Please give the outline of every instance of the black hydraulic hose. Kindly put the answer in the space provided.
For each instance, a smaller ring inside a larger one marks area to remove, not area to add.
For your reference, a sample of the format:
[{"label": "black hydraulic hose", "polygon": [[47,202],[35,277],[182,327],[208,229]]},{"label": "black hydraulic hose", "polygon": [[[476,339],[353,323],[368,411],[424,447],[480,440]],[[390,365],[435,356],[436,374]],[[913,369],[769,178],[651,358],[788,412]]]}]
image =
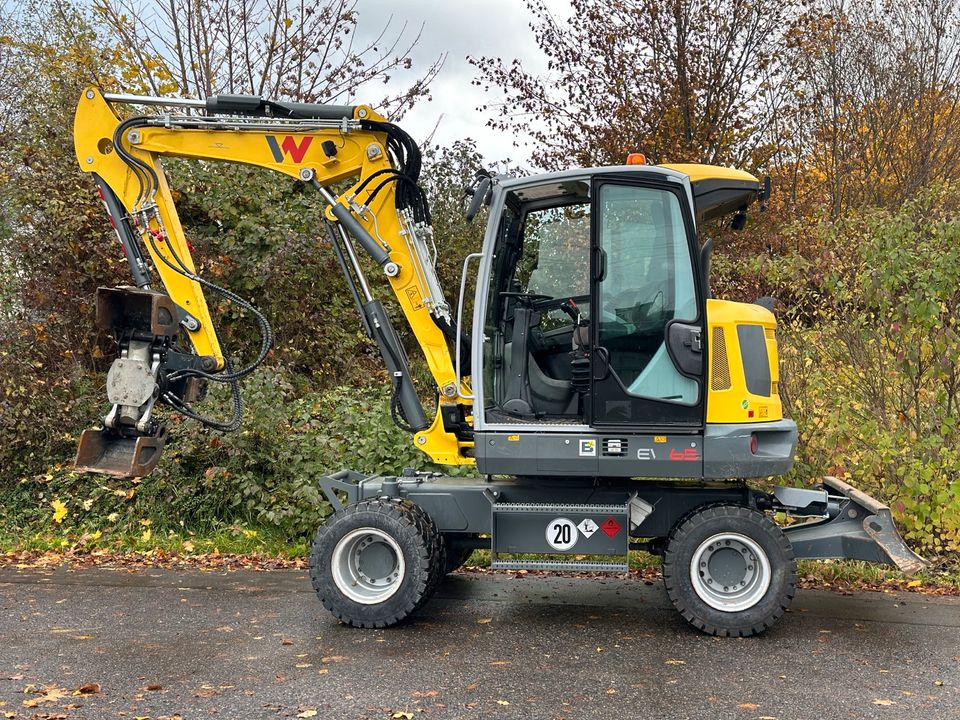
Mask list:
[{"label": "black hydraulic hose", "polygon": [[[176,266],[164,257],[157,247],[153,232],[147,230],[147,236],[154,253],[169,267],[177,273],[206,287],[241,307],[251,312],[261,333],[261,347],[258,356],[251,364],[239,371],[213,374],[192,368],[184,369],[170,374],[171,381],[189,377],[197,377],[216,382],[225,383],[244,378],[256,370],[265,359],[273,343],[273,331],[266,317],[250,303],[231,291],[201,277],[187,268],[171,244],[166,240],[167,247],[180,268]],[[220,340],[218,332],[216,339]]]},{"label": "black hydraulic hose", "polygon": [[138,180],[139,188],[138,196],[135,205],[139,205],[151,192],[155,192],[159,184],[159,179],[155,170],[148,164],[129,153],[124,146],[124,139],[127,131],[132,128],[145,126],[149,124],[150,116],[134,116],[120,123],[114,131],[113,140],[114,147],[118,155],[133,171]]}]

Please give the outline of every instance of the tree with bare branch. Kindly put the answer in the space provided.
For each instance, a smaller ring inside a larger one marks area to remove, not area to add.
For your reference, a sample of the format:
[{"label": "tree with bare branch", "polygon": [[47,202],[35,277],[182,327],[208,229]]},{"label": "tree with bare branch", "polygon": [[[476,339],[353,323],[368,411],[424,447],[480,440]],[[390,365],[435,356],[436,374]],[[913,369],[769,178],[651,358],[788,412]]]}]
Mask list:
[{"label": "tree with bare branch", "polygon": [[[358,0],[95,0],[94,8],[122,42],[136,54],[140,78],[154,94],[179,93],[190,96],[205,97],[219,93],[248,94],[306,102],[350,103],[362,86],[368,94],[371,83],[387,84],[395,73],[412,69],[410,53],[419,40],[421,28],[412,33],[406,24],[395,28],[392,18],[385,21],[376,37],[362,41],[357,34]],[[363,97],[398,118],[419,99],[429,96],[429,84],[442,66],[443,56],[434,60],[407,88],[380,98]]]}]

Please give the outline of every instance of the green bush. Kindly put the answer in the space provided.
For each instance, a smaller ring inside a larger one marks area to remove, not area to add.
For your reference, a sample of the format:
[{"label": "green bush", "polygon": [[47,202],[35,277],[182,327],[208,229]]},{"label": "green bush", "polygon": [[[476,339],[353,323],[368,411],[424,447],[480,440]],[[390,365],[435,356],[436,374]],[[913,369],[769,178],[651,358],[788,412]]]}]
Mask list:
[{"label": "green bush", "polygon": [[873,212],[840,224],[819,227],[813,234],[823,250],[815,263],[795,256],[768,270],[799,297],[780,330],[784,398],[790,415],[799,423],[800,439],[795,475],[799,478],[830,472],[849,477],[851,482],[890,504],[906,537],[915,547],[937,554],[960,552],[960,432],[957,421],[960,381],[960,222],[940,210],[946,190],[929,193],[894,212]]},{"label": "green bush", "polygon": [[[170,420],[171,440],[157,470],[147,480],[131,481],[73,472],[62,457],[43,472],[5,481],[8,495],[2,511],[7,527],[52,528],[53,500],[63,503],[69,511],[61,526],[89,532],[112,530],[137,531],[150,526],[155,533],[169,530],[211,532],[230,524],[247,527],[266,526],[291,539],[311,534],[331,509],[319,489],[318,480],[322,475],[347,467],[367,473],[401,471],[404,467],[429,468],[429,459],[413,447],[409,435],[396,428],[390,420],[388,387],[337,388],[328,391],[296,389],[287,372],[269,368],[255,373],[244,385],[246,420],[242,431],[226,434],[206,430],[195,422]],[[227,412],[228,395],[221,389],[203,406],[210,414]],[[75,437],[67,434],[59,451],[72,454]],[[23,467],[43,461],[33,457]]]}]

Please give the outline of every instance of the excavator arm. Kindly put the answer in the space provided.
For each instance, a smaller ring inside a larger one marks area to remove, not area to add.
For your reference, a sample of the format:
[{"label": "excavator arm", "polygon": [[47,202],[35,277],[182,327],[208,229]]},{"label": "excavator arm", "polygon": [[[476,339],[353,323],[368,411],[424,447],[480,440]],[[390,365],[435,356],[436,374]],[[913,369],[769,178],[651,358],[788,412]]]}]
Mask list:
[{"label": "excavator arm", "polygon": [[[243,406],[237,382],[265,358],[272,340],[269,324],[248,301],[198,275],[163,169],[164,156],[241,163],[274,170],[314,186],[327,207],[320,217],[368,333],[375,339],[392,380],[394,420],[414,434],[414,444],[438,463],[471,464],[471,439],[458,429],[469,413],[469,388],[461,386],[448,348],[456,330],[434,269],[436,257],[426,200],[418,184],[420,153],[408,135],[366,106],[339,106],[273,102],[250,96],[214,96],[204,101],[103,94],[89,87],[79,100],[73,129],[79,166],[94,177],[129,264],[134,286],[99,289],[97,307],[98,325],[116,336],[121,353],[108,373],[107,390],[112,407],[102,429],[83,432],[76,464],[81,469],[123,476],[143,476],[155,467],[167,435],[152,413],[157,401],[224,431],[236,429]],[[425,358],[439,398],[436,416],[429,421],[415,391],[405,352],[380,302],[373,297],[359,256],[362,250],[386,277]],[[261,326],[262,343],[257,361],[243,369],[234,368],[223,349],[203,291],[212,291],[251,310]],[[204,418],[191,405],[208,381],[232,385],[234,417],[224,423]],[[161,106],[161,112],[120,118],[113,108],[117,104]],[[332,187],[348,188],[336,195]]]}]

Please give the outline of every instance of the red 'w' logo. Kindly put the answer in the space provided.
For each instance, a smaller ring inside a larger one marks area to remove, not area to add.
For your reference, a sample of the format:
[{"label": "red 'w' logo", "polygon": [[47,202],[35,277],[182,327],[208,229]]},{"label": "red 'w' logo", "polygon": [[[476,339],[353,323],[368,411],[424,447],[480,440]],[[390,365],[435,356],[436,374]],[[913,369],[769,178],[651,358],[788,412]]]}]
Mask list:
[{"label": "red 'w' logo", "polygon": [[289,156],[294,163],[301,163],[313,139],[311,136],[302,137],[299,141],[293,136],[289,135],[283,137],[282,141],[279,144],[275,136],[267,136],[266,139],[275,161],[279,163],[284,161],[284,156]]}]

